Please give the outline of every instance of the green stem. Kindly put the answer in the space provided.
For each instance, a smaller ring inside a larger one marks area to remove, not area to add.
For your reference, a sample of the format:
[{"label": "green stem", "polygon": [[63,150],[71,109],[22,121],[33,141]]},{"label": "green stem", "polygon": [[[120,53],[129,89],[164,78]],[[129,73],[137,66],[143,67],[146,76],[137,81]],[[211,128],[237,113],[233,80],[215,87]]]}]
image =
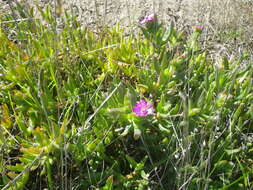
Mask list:
[{"label": "green stem", "polygon": [[47,174],[47,178],[49,190],[53,190],[53,184],[52,175],[51,166],[48,160],[46,163]]}]

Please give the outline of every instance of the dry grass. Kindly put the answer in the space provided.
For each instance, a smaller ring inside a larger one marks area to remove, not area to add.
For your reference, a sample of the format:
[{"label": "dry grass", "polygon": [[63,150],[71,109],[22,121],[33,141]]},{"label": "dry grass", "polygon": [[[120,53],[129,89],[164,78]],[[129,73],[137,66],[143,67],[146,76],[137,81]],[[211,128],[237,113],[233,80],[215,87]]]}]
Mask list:
[{"label": "dry grass", "polygon": [[[212,53],[213,58],[218,60],[222,56],[226,56],[232,59],[238,58],[244,56],[245,53],[252,54],[252,42],[253,38],[252,34],[253,24],[253,2],[248,0],[226,0],[222,1],[216,0],[197,0],[190,9],[194,17],[191,21],[192,24],[200,24],[205,26],[204,40],[204,44]],[[249,59],[251,62],[252,58],[250,55]]]},{"label": "dry grass", "polygon": [[[35,2],[43,7],[47,4],[54,6],[62,3],[65,9],[69,9],[72,13],[77,15],[79,19],[84,25],[95,28],[107,25],[115,25],[116,23],[129,28],[133,28],[137,23],[139,18],[143,15],[153,12],[157,12],[161,22],[167,23],[173,21],[179,29],[185,29],[189,31],[196,25],[203,25],[205,29],[203,36],[204,47],[210,50],[217,57],[224,55],[228,56],[232,58],[241,56],[242,52],[252,52],[252,46],[253,12],[253,2],[249,0],[174,0],[120,0],[95,0],[91,1],[87,0],[82,1],[78,0],[69,1],[65,0],[59,0],[45,1],[39,0],[35,1],[19,0],[27,4],[33,4],[30,2]],[[10,7],[7,2],[12,2],[10,1],[1,2],[0,14],[6,13]]]}]

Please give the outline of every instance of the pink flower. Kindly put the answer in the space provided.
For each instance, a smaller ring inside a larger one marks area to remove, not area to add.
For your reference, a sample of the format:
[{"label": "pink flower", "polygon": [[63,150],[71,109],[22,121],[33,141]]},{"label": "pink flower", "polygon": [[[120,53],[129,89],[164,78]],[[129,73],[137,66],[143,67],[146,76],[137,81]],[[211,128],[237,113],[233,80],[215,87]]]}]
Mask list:
[{"label": "pink flower", "polygon": [[152,22],[156,20],[156,14],[153,13],[149,15],[144,17],[140,22],[140,24],[144,24]]},{"label": "pink flower", "polygon": [[202,32],[204,28],[204,26],[198,25],[195,27],[195,30],[198,32]]},{"label": "pink flower", "polygon": [[145,100],[140,100],[135,106],[132,110],[135,114],[136,116],[143,117],[150,115],[152,115],[154,113],[154,109],[152,104],[149,103]]}]

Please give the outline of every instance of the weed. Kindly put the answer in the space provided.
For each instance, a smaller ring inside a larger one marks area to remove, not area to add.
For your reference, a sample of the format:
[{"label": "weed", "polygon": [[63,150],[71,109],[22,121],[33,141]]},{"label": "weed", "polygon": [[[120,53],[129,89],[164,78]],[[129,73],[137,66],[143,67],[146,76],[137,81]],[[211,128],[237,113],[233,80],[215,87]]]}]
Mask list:
[{"label": "weed", "polygon": [[16,32],[11,40],[1,27],[0,36],[0,113],[0,148],[1,152],[0,163],[0,185],[2,189],[36,189],[40,188],[57,189],[193,189],[252,189],[252,137],[252,66],[248,64],[241,65],[247,56],[231,61],[225,56],[217,62],[209,58],[208,52],[202,49],[199,40],[203,32],[203,26],[198,26],[189,36],[183,31],[178,31],[172,23],[167,27],[160,23],[158,18],[148,22],[143,22],[136,34],[125,36],[124,31],[119,26],[96,33],[81,27],[74,17],[67,13],[62,18],[62,25],[60,30],[52,11],[49,7],[45,10],[41,10],[41,19],[34,19],[32,23],[29,19],[17,20],[13,24],[11,15],[0,18],[4,26]]}]

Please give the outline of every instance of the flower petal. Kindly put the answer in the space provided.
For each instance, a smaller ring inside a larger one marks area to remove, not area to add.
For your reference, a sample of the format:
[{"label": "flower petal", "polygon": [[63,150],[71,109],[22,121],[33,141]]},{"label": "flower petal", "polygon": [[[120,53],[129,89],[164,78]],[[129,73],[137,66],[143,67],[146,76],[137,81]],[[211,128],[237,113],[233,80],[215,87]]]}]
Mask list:
[{"label": "flower petal", "polygon": [[150,115],[154,113],[154,109],[152,104],[148,103],[147,101],[142,99],[143,100],[138,101],[134,108],[132,110],[135,114],[136,116],[143,117]]}]

